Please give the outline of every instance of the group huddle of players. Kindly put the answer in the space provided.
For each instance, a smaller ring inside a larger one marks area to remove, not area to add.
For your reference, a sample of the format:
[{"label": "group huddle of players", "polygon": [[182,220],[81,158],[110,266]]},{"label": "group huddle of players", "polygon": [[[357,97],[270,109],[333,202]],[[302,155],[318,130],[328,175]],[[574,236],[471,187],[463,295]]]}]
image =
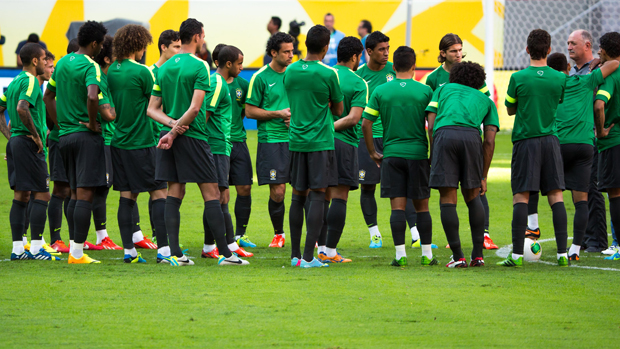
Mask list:
[{"label": "group huddle of players", "polygon": [[[377,225],[376,184],[381,183],[381,197],[391,199],[390,224],[396,251],[392,266],[406,266],[405,235],[409,222],[413,247],[422,248],[421,265],[439,265],[432,252],[432,221],[428,205],[431,187],[440,191],[441,221],[453,254],[447,268],[484,267],[483,249],[497,249],[488,233],[487,179],[499,124],[496,106],[490,98],[482,66],[463,60],[462,41],[456,34],[445,34],[440,43],[439,67],[422,84],[414,79],[416,56],[412,48],[400,46],[389,63],[389,38],[377,30],[367,37],[365,48],[357,37],[342,38],[337,49],[338,63],[334,68],[322,63],[330,42],[330,30],[318,24],[307,31],[307,56],[292,64],[294,38],[282,32],[270,36],[266,51],[273,61],[256,72],[249,83],[240,76],[244,55],[236,46],[219,44],[212,53],[217,70],[212,73],[207,63],[194,55],[204,45],[204,25],[195,19],[186,19],[178,31],[166,30],[159,37],[160,59],[151,68],[139,63],[153,37],[139,25],[125,25],[111,38],[103,24],[89,20],[79,30],[77,41],[53,67],[54,56],[37,44],[26,44],[19,54],[25,67],[0,98],[0,112],[9,111],[11,126],[0,120],[0,130],[8,138],[7,153],[9,182],[15,193],[10,215],[13,244],[11,260],[58,260],[58,253],[69,253],[69,264],[101,263],[84,253],[85,249],[123,249],[125,263],[146,263],[136,248],[157,249],[157,262],[178,266],[193,265],[179,242],[180,210],[187,183],[197,183],[204,201],[204,245],[201,257],[218,259],[218,265],[245,265],[253,254],[243,248],[256,247],[245,233],[250,218],[253,169],[242,118],[257,119],[258,135],[256,170],[259,185],[270,185],[268,209],[275,233],[270,247],[285,247],[284,200],[287,183],[293,191],[289,210],[291,265],[306,268],[349,262],[336,251],[345,225],[349,191],[361,188],[360,204],[371,236],[370,248],[382,248],[382,239]],[[521,267],[530,191],[547,195],[552,208],[559,266],[578,259],[586,224],[575,224],[573,245],[567,254],[567,218],[561,191],[571,189],[575,198],[587,197],[595,125],[600,156],[599,188],[609,191],[612,222],[620,217],[620,176],[615,175],[620,164],[620,132],[612,126],[620,114],[620,74],[615,72],[620,54],[620,33],[606,33],[600,40],[600,68],[587,75],[568,77],[568,63],[563,53],[550,54],[551,37],[544,29],[531,31],[527,43],[531,66],[511,76],[506,99],[509,115],[516,115],[512,136],[513,252],[500,265]],[[465,258],[459,238],[459,220],[456,209],[458,184],[468,208],[473,247],[469,264]],[[110,240],[105,227],[105,203],[110,186],[120,193],[117,219],[123,247]],[[153,241],[140,232],[136,199],[141,192],[148,192]],[[228,206],[230,186],[236,186],[235,229]],[[68,224],[69,246],[60,237],[63,207]],[[96,224],[97,244],[86,242],[92,215]],[[50,243],[42,238],[49,210]],[[32,240],[26,246],[23,237],[29,224]],[[364,49],[370,58],[367,64],[359,65]],[[305,220],[306,238],[303,252],[300,245]],[[44,96],[39,86],[49,80]],[[49,181],[54,181],[54,190],[49,194]],[[575,199],[576,208],[585,201]]]}]

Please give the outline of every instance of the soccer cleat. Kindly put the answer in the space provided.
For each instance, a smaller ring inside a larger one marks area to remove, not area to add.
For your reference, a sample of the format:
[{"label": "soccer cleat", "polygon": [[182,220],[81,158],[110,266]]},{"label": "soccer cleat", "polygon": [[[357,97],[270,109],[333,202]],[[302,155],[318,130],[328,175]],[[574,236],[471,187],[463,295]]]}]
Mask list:
[{"label": "soccer cleat", "polygon": [[450,249],[450,245],[448,243],[445,248],[448,249]]},{"label": "soccer cleat", "polygon": [[461,258],[455,262],[452,256],[450,261],[446,266],[446,267],[451,268],[467,268],[468,266],[465,258]]},{"label": "soccer cleat", "polygon": [[189,266],[194,265],[194,262],[191,260],[185,255],[181,257],[176,257],[177,263],[178,261],[179,266]]},{"label": "soccer cleat", "polygon": [[579,255],[575,253],[575,254],[570,255],[568,259],[570,260],[568,261],[579,261]]},{"label": "soccer cleat", "polygon": [[49,244],[45,243],[42,248],[43,250],[53,256],[60,256],[62,253],[51,247]]},{"label": "soccer cleat", "polygon": [[219,256],[218,262],[218,266],[233,265],[247,265],[251,264],[249,262],[239,258],[237,256],[233,255],[232,256],[227,258],[223,256]]},{"label": "soccer cleat", "polygon": [[102,249],[109,250],[122,250],[123,248],[114,243],[109,237],[105,237],[97,246],[102,247]]},{"label": "soccer cleat", "polygon": [[148,237],[144,236],[143,240],[142,240],[138,242],[134,243],[134,247],[138,248],[147,249],[157,249],[157,245],[152,242]]},{"label": "soccer cleat", "polygon": [[421,259],[421,264],[424,266],[429,266],[438,265],[439,263],[439,261],[435,258],[429,259],[428,257],[424,256],[422,256]]},{"label": "soccer cleat", "polygon": [[611,245],[607,250],[601,251],[602,254],[607,255],[612,255],[618,252],[619,252],[618,246]]},{"label": "soccer cleat", "polygon": [[403,267],[407,265],[407,257],[401,257],[400,259],[396,259],[396,258],[389,264],[392,266],[399,267]]},{"label": "soccer cleat", "polygon": [[24,250],[26,251],[30,251],[31,244],[29,243],[28,243],[24,245]]},{"label": "soccer cleat", "polygon": [[523,265],[523,257],[520,257],[517,259],[516,260],[512,258],[512,255],[509,255],[507,258],[502,261],[497,263],[497,265],[508,267],[522,267]]},{"label": "soccer cleat", "polygon": [[484,249],[491,250],[498,249],[498,247],[489,236],[485,236],[484,239]]},{"label": "soccer cleat", "polygon": [[469,266],[472,267],[481,267],[485,265],[485,263],[482,257],[477,257],[473,259],[472,259]]},{"label": "soccer cleat", "polygon": [[525,238],[528,238],[536,240],[540,238],[541,234],[540,228],[537,228],[533,230],[528,227],[526,230],[525,234]]},{"label": "soccer cleat", "polygon": [[217,248],[214,248],[212,251],[208,252],[204,252],[204,250],[202,251],[201,256],[203,258],[207,258],[218,259],[219,257],[219,252]]},{"label": "soccer cleat", "polygon": [[70,253],[68,260],[68,264],[100,264],[101,262],[97,260],[91,258],[86,254],[82,254],[84,255],[80,258],[78,259],[74,258]]},{"label": "soccer cleat", "polygon": [[235,254],[239,257],[250,257],[254,256],[254,254],[250,252],[245,251],[244,249],[240,247],[240,248],[234,251],[230,251]]},{"label": "soccer cleat", "polygon": [[562,267],[566,267],[570,265],[570,262],[568,258],[563,256],[562,256],[557,259],[558,265],[558,266]]},{"label": "soccer cleat", "polygon": [[257,245],[250,241],[247,235],[244,235],[237,239],[237,242],[240,247],[255,248]]},{"label": "soccer cleat", "polygon": [[103,247],[92,244],[87,241],[85,241],[84,244],[84,250],[103,250]]},{"label": "soccer cleat", "polygon": [[270,242],[269,247],[280,248],[284,247],[285,243],[285,238],[281,235],[277,235],[276,233],[273,238],[271,244]]},{"label": "soccer cleat", "polygon": [[60,240],[58,240],[53,244],[50,246],[60,253],[69,253],[70,251],[68,246],[66,246],[64,242]]},{"label": "soccer cleat", "polygon": [[43,249],[40,249],[38,253],[34,254],[31,254],[33,260],[44,260],[57,261],[61,259],[56,256],[53,256],[49,253]]},{"label": "soccer cleat", "polygon": [[616,253],[610,256],[603,258],[606,260],[611,260],[613,261],[620,260],[620,253],[618,252],[616,252]]},{"label": "soccer cleat", "polygon": [[146,263],[146,260],[142,258],[142,257],[140,253],[139,254],[138,252],[136,257],[132,257],[130,254],[125,254],[124,257],[124,262],[127,263],[135,263],[133,264],[140,263]]},{"label": "soccer cleat", "polygon": [[[417,239],[419,240],[412,240],[411,248],[421,248],[421,239]],[[431,248],[433,249],[437,249],[439,247],[435,244],[431,244]]]},{"label": "soccer cleat", "polygon": [[320,262],[317,258],[312,258],[314,259],[310,262],[306,262],[305,260],[301,259],[300,266],[302,268],[306,268],[325,267],[329,267],[329,264]]},{"label": "soccer cleat", "polygon": [[21,260],[26,260],[33,259],[33,258],[29,251],[24,251],[24,252],[18,255],[14,253],[11,253],[10,261]]},{"label": "soccer cleat", "polygon": [[328,257],[326,253],[322,252],[320,252],[318,256],[318,259],[323,263],[349,263],[353,261],[350,259],[346,259],[341,256],[340,253],[337,253],[336,256],[332,257]]},{"label": "soccer cleat", "polygon": [[172,266],[179,266],[179,264],[176,256],[164,256],[160,254],[157,254],[157,263],[162,264],[167,263],[171,265]]},{"label": "soccer cleat", "polygon": [[370,243],[369,248],[381,248],[382,246],[382,237],[377,235],[373,235],[371,238],[371,242]]},{"label": "soccer cleat", "polygon": [[295,257],[291,259],[291,266],[295,267],[299,267],[301,262],[301,259],[300,259],[296,257]]}]

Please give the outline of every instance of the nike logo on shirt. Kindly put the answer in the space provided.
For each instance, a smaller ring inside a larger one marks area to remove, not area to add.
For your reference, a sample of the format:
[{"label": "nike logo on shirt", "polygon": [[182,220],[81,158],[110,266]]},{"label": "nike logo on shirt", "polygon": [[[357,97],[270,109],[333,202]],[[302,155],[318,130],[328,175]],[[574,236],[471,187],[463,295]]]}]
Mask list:
[{"label": "nike logo on shirt", "polygon": [[273,84],[269,84],[269,87],[271,87],[277,83],[271,83]]}]

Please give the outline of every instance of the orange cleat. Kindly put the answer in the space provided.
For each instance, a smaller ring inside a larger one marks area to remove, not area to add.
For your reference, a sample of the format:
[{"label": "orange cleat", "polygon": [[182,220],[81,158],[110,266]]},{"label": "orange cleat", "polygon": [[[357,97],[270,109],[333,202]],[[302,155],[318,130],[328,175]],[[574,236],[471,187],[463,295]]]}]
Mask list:
[{"label": "orange cleat", "polygon": [[108,236],[101,241],[102,242],[96,245],[103,248],[101,249],[110,250],[122,250],[123,248],[114,243]]},{"label": "orange cleat", "polygon": [[250,252],[245,251],[244,249],[240,247],[240,248],[234,251],[230,251],[238,255],[238,257],[252,257],[254,254]]},{"label": "orange cleat", "polygon": [[333,257],[328,257],[325,253],[321,252],[320,252],[318,256],[318,259],[323,263],[349,263],[353,260],[344,258],[338,253]]},{"label": "orange cleat", "polygon": [[100,264],[101,262],[97,260],[91,258],[86,254],[82,254],[84,255],[80,258],[78,259],[74,258],[70,253],[68,260],[68,264]]},{"label": "orange cleat", "polygon": [[447,243],[446,248],[449,249],[450,247],[449,243],[448,245]]},{"label": "orange cleat", "polygon": [[59,252],[64,253],[69,253],[70,251],[69,247],[65,245],[64,241],[58,240],[53,244],[51,246],[52,248]]},{"label": "orange cleat", "polygon": [[84,250],[103,250],[103,247],[92,244],[87,241],[85,241],[84,244]]},{"label": "orange cleat", "polygon": [[157,249],[157,245],[151,241],[148,237],[144,236],[144,239],[136,243],[134,243],[134,246],[137,248],[148,249]]},{"label": "orange cleat", "polygon": [[489,236],[485,236],[484,239],[484,249],[491,250],[498,249],[498,247]]},{"label": "orange cleat", "polygon": [[201,256],[203,258],[207,258],[218,259],[219,257],[219,252],[217,248],[215,248],[215,249],[209,252],[204,252],[204,250],[202,251]]},{"label": "orange cleat", "polygon": [[537,228],[533,230],[528,227],[527,229],[526,227],[525,237],[528,238],[536,240],[540,238],[541,234],[540,228]]},{"label": "orange cleat", "polygon": [[280,248],[284,247],[285,243],[285,239],[283,236],[279,235],[274,235],[274,237],[272,241],[269,246],[270,247]]}]

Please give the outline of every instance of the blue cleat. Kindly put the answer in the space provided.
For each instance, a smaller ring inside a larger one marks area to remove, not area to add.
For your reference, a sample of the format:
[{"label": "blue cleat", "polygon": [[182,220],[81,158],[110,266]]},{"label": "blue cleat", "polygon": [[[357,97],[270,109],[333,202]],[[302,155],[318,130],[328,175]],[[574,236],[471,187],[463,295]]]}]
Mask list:
[{"label": "blue cleat", "polygon": [[11,261],[20,260],[26,260],[33,259],[33,257],[30,253],[29,251],[24,251],[24,252],[18,255],[14,253],[11,253],[11,258],[10,256]]},{"label": "blue cleat", "polygon": [[250,241],[246,234],[244,235],[238,239],[237,242],[240,247],[244,247],[255,248],[257,245]]},{"label": "blue cleat", "polygon": [[[414,248],[421,248],[421,242],[419,238],[418,240],[412,241],[411,247]],[[433,249],[437,249],[439,247],[435,244],[431,244],[431,248]]]},{"label": "blue cleat", "polygon": [[291,259],[291,266],[295,267],[300,266],[300,259],[296,257],[295,257]]},{"label": "blue cleat", "polygon": [[172,266],[179,266],[179,264],[176,256],[165,256],[161,254],[158,253],[157,256],[157,263],[167,263],[171,265]]},{"label": "blue cleat", "polygon": [[53,256],[49,253],[44,250],[46,249],[41,248],[38,253],[34,254],[35,255],[31,254],[31,259],[36,260],[40,260],[57,261],[61,259],[59,257]]},{"label": "blue cleat", "polygon": [[375,235],[371,237],[371,240],[369,248],[381,248],[382,246],[382,237],[380,236]]},{"label": "blue cleat", "polygon": [[603,258],[606,260],[611,260],[613,261],[620,260],[620,253],[618,252],[616,252],[616,253],[610,256]]},{"label": "blue cleat", "polygon": [[329,264],[325,264],[320,262],[318,259],[314,258],[313,259],[311,262],[306,262],[305,260],[301,259],[300,267],[302,268],[306,268],[325,267],[329,267]]},{"label": "blue cleat", "polygon": [[137,253],[137,257],[133,257],[129,254],[125,254],[124,257],[124,262],[127,263],[146,263],[146,260],[142,258],[141,253]]}]

